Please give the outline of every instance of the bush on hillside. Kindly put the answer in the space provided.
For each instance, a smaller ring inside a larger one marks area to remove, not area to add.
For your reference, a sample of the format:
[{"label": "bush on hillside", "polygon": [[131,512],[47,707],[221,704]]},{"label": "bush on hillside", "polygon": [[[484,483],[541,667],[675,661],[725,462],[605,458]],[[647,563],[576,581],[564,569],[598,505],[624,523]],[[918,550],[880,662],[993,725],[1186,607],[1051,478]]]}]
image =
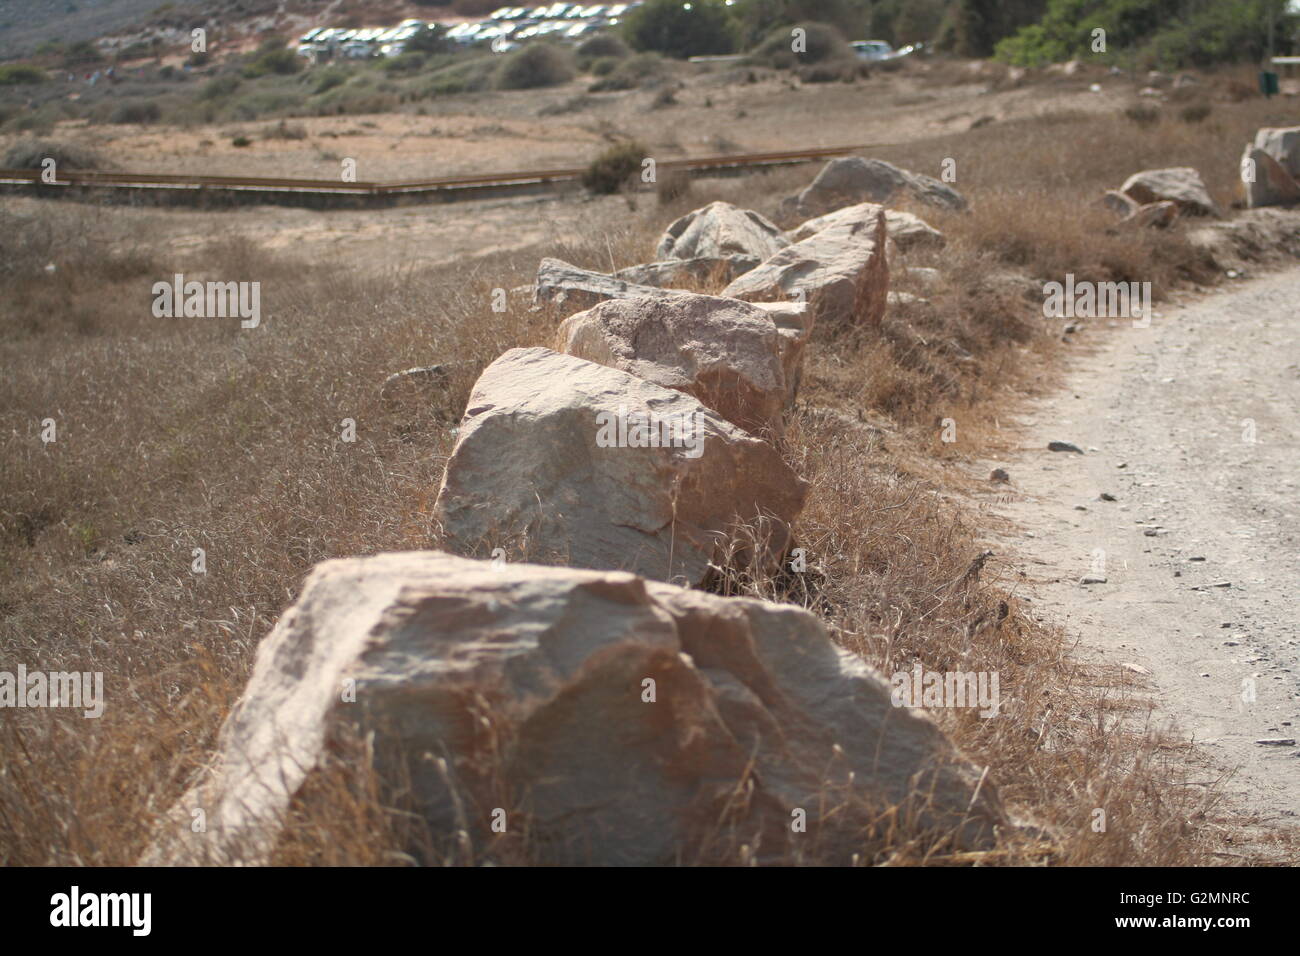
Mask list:
[{"label": "bush on hillside", "polygon": [[755,65],[763,65],[779,69],[791,69],[831,61],[857,61],[854,53],[837,29],[825,23],[810,22],[798,25],[798,29],[804,30],[802,52],[794,52],[795,37],[792,32],[797,27],[779,27],[773,30],[751,54],[748,60]]},{"label": "bush on hillside", "polygon": [[496,71],[495,82],[496,88],[505,90],[538,88],[558,85],[572,79],[575,74],[571,56],[568,50],[550,43],[533,43],[505,56]]},{"label": "bush on hillside", "polygon": [[[589,92],[608,92],[634,89],[653,84],[666,78],[668,74],[667,65],[662,57],[653,53],[643,53],[621,60],[601,60],[592,66],[593,74],[603,77],[589,87]],[[599,72],[604,63],[613,63],[607,72]]]},{"label": "bush on hillside", "polygon": [[0,65],[0,86],[35,84],[43,83],[46,79],[45,73],[38,68],[27,64]]},{"label": "bush on hillside", "polygon": [[626,141],[610,147],[593,160],[583,175],[582,184],[593,192],[607,194],[618,192],[630,184],[641,171],[648,149],[637,141]]},{"label": "bush on hillside", "polygon": [[634,50],[656,52],[679,59],[700,55],[732,53],[737,47],[737,26],[722,0],[696,0],[688,5],[676,0],[649,0],[629,14],[623,28],[623,36]]},{"label": "bush on hillside", "polygon": [[8,168],[25,169],[39,169],[45,159],[54,159],[57,167],[85,170],[112,169],[111,165],[95,150],[75,144],[52,140],[26,139],[18,142],[4,154],[3,165]]},{"label": "bush on hillside", "polygon": [[288,75],[296,73],[303,68],[303,59],[292,50],[282,46],[278,40],[268,40],[259,50],[251,62],[244,68],[243,74],[250,79],[268,75]]},{"label": "bush on hillside", "polygon": [[595,62],[605,59],[621,59],[631,55],[631,50],[616,33],[600,33],[583,42],[575,51],[579,69],[589,70]]},{"label": "bush on hillside", "polygon": [[[1204,68],[1222,62],[1255,61],[1264,57],[1268,5],[1258,0],[1149,0],[1138,4],[1128,0],[1050,0],[1040,21],[1024,27],[996,44],[996,57],[1014,65],[1035,66],[1093,54],[1093,29],[1105,29],[1106,54],[1126,53],[1140,66],[1173,69],[1188,66]],[[1300,19],[1294,15],[1282,15],[1281,4],[1272,5],[1279,18],[1274,30],[1279,37],[1291,36]]]}]

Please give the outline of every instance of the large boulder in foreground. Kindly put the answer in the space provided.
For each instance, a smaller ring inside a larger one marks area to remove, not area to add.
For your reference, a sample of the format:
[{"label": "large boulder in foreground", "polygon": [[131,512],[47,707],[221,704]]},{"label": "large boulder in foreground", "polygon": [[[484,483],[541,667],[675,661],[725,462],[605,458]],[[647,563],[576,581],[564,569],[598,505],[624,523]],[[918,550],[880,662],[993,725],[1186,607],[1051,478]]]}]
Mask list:
[{"label": "large boulder in foreground", "polygon": [[881,160],[850,156],[830,160],[809,186],[783,204],[782,214],[805,218],[817,217],[841,208],[865,202],[894,205],[905,198],[943,210],[960,211],[967,207],[966,199],[953,188],[934,178],[902,169]]},{"label": "large boulder in foreground", "polygon": [[1132,175],[1122,186],[1120,191],[1141,205],[1145,205],[1166,200],[1176,202],[1183,212],[1216,217],[1222,216],[1220,210],[1210,195],[1197,170],[1190,167],[1176,167],[1172,168],[1146,170]]},{"label": "large boulder in foreground", "polygon": [[688,394],[648,382],[630,373],[542,348],[511,349],[490,365],[474,386],[434,509],[449,551],[482,557],[499,547],[524,560],[584,568],[633,571],[644,576],[695,585],[707,580],[711,564],[777,561],[788,544],[790,526],[802,507],[807,488],[772,445],[732,424]]},{"label": "large boulder in foreground", "polygon": [[[1279,205],[1292,205],[1300,201],[1300,184],[1271,154],[1256,146],[1247,145],[1242,158],[1243,184],[1247,206],[1251,208]],[[1248,168],[1253,172],[1251,176],[1244,175]]]},{"label": "large boulder in foreground", "polygon": [[[820,231],[788,247],[731,283],[723,291],[722,295],[752,301],[771,301],[783,298],[803,299],[810,304],[818,322],[836,326],[850,323],[877,324],[883,315],[888,291],[889,274],[885,248],[886,218],[881,212],[870,225],[866,220],[852,220]],[[857,305],[869,300],[872,304],[868,313],[857,312]]]},{"label": "large boulder in foreground", "polygon": [[782,342],[775,323],[767,311],[740,300],[683,292],[671,297],[610,300],[567,318],[557,331],[555,350],[621,370],[658,385],[688,393],[735,425],[761,437],[776,438],[783,434],[782,413],[786,397],[785,375],[781,360]]},{"label": "large boulder in foreground", "polygon": [[761,260],[766,259],[789,244],[781,230],[756,211],[738,208],[727,202],[717,201],[688,213],[671,224],[660,239],[656,254],[659,259],[686,259],[701,258],[723,260],[733,257]]},{"label": "large boulder in foreground", "polygon": [[1257,130],[1254,146],[1264,151],[1277,161],[1292,178],[1300,177],[1300,126],[1283,128],[1262,128]]},{"label": "large boulder in foreground", "polygon": [[[214,768],[174,808],[144,863],[265,863],[294,801],[317,770],[349,760],[348,741],[370,740],[381,802],[410,811],[421,824],[401,849],[421,863],[489,862],[527,835],[527,863],[645,865],[736,861],[743,844],[756,862],[808,861],[843,865],[872,856],[883,844],[980,850],[991,847],[1004,817],[994,785],[960,757],[928,717],[892,704],[890,685],[852,654],[835,646],[815,616],[797,607],[688,591],[625,574],[472,561],[435,551],[326,561],[312,571],[299,598],[260,646],[247,688],[222,728]],[[207,832],[193,833],[191,811],[202,807]],[[806,813],[806,833],[791,824]]]},{"label": "large boulder in foreground", "polygon": [[875,218],[884,210],[888,237],[900,252],[921,248],[941,248],[945,243],[945,238],[941,232],[911,213],[887,209],[875,203],[859,203],[806,221],[787,234],[789,239],[794,242],[801,241],[827,229],[847,224],[863,224],[874,226]]}]

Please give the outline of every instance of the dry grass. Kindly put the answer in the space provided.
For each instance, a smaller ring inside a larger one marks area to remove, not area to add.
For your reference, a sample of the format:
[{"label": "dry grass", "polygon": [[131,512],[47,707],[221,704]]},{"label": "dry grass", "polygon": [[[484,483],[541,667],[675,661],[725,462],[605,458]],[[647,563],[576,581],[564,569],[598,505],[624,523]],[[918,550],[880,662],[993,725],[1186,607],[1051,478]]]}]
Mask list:
[{"label": "dry grass", "polygon": [[[476,371],[510,346],[547,343],[558,317],[513,297],[505,314],[490,310],[492,290],[528,284],[543,253],[605,270],[645,260],[657,230],[685,209],[726,197],[774,214],[776,201],[812,175],[807,169],[730,182],[694,183],[689,196],[634,196],[625,222],[596,224],[583,239],[441,269],[362,273],[343,258],[304,267],[234,239],[189,258],[117,231],[111,210],[54,202],[35,221],[2,214],[0,241],[7,294],[0,306],[0,456],[0,660],[38,670],[103,670],[109,707],[98,721],[51,711],[8,711],[0,725],[0,861],[9,864],[129,864],[145,849],[150,828],[209,756],[217,727],[245,683],[253,650],[319,559],[434,545],[430,516],[455,421]],[[972,214],[928,217],[951,237],[947,250],[907,258],[944,274],[928,303],[890,311],[881,327],[819,338],[809,354],[805,388],[788,432],[789,455],[813,488],[799,531],[812,574],[730,582],[735,589],[803,603],[821,615],[843,643],[889,674],[921,660],[928,670],[998,671],[1006,703],[1004,720],[945,710],[937,717],[961,747],[990,771],[1011,806],[1049,830],[1009,834],[991,856],[952,856],[892,824],[863,837],[862,863],[1200,864],[1211,860],[1208,830],[1188,823],[1215,811],[1215,792],[1182,785],[1194,754],[1146,728],[1139,689],[1071,661],[1064,637],[1032,622],[995,563],[984,563],[949,464],[986,446],[986,422],[1028,391],[1048,385],[1058,341],[1036,318],[1022,276],[1151,279],[1158,291],[1206,272],[1182,234],[1110,235],[1090,200],[1144,165],[1197,165],[1221,201],[1230,200],[1237,144],[1275,108],[1251,103],[1193,126],[1164,119],[1143,130],[1121,117],[1057,116],[910,146],[885,157],[924,170],[953,155]],[[452,835],[418,834],[418,823],[382,803],[372,777],[339,765],[318,773],[294,811],[281,862],[370,864],[424,862],[528,862],[528,841],[477,848]],[[178,270],[190,277],[262,281],[264,327],[250,335],[232,321],[152,318],[148,287]],[[459,359],[467,363],[448,393],[398,408],[379,402],[378,385],[397,369]],[[720,827],[717,845],[683,861],[747,862]],[[942,417],[969,423],[962,452],[937,441]],[[206,551],[207,574],[190,573],[192,548]],[[39,441],[44,418],[58,422],[57,443]],[[1109,810],[1106,833],[1091,831],[1093,809]],[[356,443],[340,441],[342,419],[356,420]]]}]

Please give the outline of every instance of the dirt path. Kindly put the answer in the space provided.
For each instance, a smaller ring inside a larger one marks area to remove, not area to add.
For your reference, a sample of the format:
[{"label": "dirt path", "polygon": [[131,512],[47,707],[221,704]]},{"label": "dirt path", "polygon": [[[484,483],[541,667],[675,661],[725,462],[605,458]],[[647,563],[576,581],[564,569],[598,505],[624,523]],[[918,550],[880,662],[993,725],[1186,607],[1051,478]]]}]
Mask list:
[{"label": "dirt path", "polygon": [[[1036,406],[1026,420],[1022,448],[1008,461],[988,463],[1010,472],[1011,485],[1000,485],[993,511],[1010,519],[1018,529],[999,544],[1026,581],[1044,619],[1060,624],[1080,640],[1079,655],[1129,665],[1151,683],[1158,712],[1171,719],[1223,769],[1237,769],[1226,790],[1236,808],[1258,816],[1259,825],[1294,824],[1300,805],[1300,747],[1257,741],[1300,737],[1300,269],[1290,269],[1181,306],[1158,308],[1149,328],[1134,328],[1128,319],[1084,339],[1101,339],[1093,352],[1073,359],[1065,390]],[[1047,451],[1049,440],[1075,443],[1085,454]],[[1093,573],[1106,583],[1080,584]]]}]

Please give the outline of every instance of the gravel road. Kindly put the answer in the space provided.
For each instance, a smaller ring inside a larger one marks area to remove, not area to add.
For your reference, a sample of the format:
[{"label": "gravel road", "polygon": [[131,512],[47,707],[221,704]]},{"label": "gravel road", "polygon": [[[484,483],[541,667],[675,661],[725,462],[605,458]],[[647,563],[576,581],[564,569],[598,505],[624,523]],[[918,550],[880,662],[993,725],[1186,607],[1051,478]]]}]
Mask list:
[{"label": "gravel road", "polygon": [[[1075,353],[1064,390],[1030,408],[1021,449],[1008,460],[987,463],[1010,472],[1010,485],[996,485],[994,511],[1012,520],[1015,530],[997,548],[1027,575],[1028,593],[1043,619],[1059,624],[1080,641],[1079,654],[1123,664],[1151,685],[1158,712],[1171,719],[1222,769],[1235,771],[1225,788],[1231,805],[1254,816],[1263,828],[1300,821],[1300,630],[1300,268],[1246,281],[1184,305],[1158,308],[1148,328],[1134,328],[1130,320],[1095,320],[1083,337],[1099,344]],[[1084,454],[1046,450],[1052,440],[1074,443]],[[1079,583],[1096,575],[1105,583]]]}]

